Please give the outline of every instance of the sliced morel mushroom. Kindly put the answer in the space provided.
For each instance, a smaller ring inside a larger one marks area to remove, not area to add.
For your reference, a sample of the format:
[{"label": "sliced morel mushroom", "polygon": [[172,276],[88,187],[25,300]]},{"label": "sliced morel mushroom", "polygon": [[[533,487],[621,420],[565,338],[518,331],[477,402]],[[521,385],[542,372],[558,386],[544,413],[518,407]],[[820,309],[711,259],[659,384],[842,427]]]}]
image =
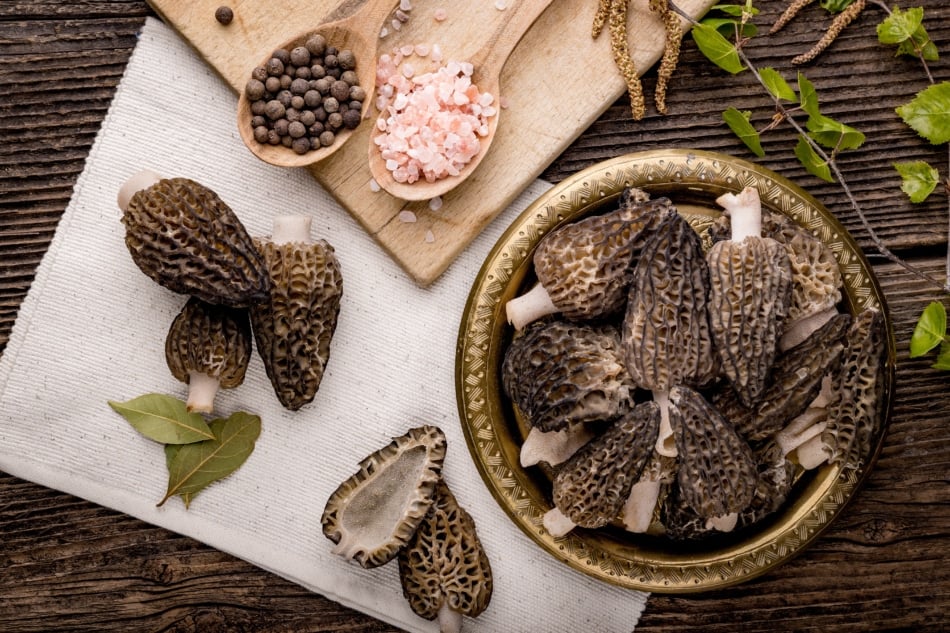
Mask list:
[{"label": "sliced morel mushroom", "polygon": [[618,416],[634,388],[621,358],[619,333],[611,326],[591,326],[560,321],[539,321],[532,324],[513,340],[506,352],[502,368],[502,381],[506,392],[531,425],[545,431],[555,431],[577,423],[612,419]]},{"label": "sliced morel mushroom", "polygon": [[875,309],[866,309],[856,316],[847,337],[847,346],[840,365],[831,375],[826,419],[819,435],[797,447],[797,459],[810,467],[826,461],[843,469],[857,469],[862,465],[864,456],[869,456],[872,438],[885,395],[885,360],[887,352],[887,339],[886,324],[882,313]]},{"label": "sliced morel mushroom", "polygon": [[712,404],[732,425],[738,433],[748,441],[760,441],[772,436],[805,410],[819,393],[823,378],[839,362],[844,349],[843,341],[851,322],[851,315],[840,313],[829,320],[806,341],[776,357],[768,382],[757,403],[750,407],[741,402],[734,390],[727,388],[717,390],[712,397]]},{"label": "sliced morel mushroom", "polygon": [[492,596],[493,582],[490,563],[477,535],[475,523],[467,511],[461,507],[445,482],[441,479],[435,490],[435,500],[407,545],[397,556],[403,592],[413,612],[429,621],[438,618],[441,633],[454,633],[460,631],[462,616],[477,617],[486,609]]},{"label": "sliced morel mushroom", "polygon": [[212,305],[192,296],[186,303],[171,325],[165,341],[166,362],[174,378],[189,385],[187,410],[208,413],[212,413],[214,399],[219,387],[227,389],[236,387],[243,383],[251,352],[251,333],[246,310]]},{"label": "sliced morel mushroom", "polygon": [[636,385],[651,390],[661,409],[661,426],[657,447],[660,454],[672,457],[676,454],[668,419],[668,393],[672,386],[682,384],[699,387],[711,382],[719,372],[709,325],[708,309],[709,275],[699,236],[679,214],[672,213],[664,219],[644,248],[636,268],[622,328],[622,344],[626,366]]},{"label": "sliced morel mushroom", "polygon": [[654,402],[646,402],[638,405],[615,422],[602,434],[588,443],[559,468],[553,482],[553,499],[555,506],[544,518],[544,525],[554,537],[563,536],[565,527],[576,525],[587,528],[600,528],[619,517],[633,485],[638,479],[652,456],[660,421],[659,406]]},{"label": "sliced morel mushroom", "polygon": [[426,425],[412,429],[362,460],[356,473],[340,484],[327,501],[321,520],[324,535],[336,545],[333,552],[358,563],[365,568],[373,568],[391,561],[409,541],[433,503],[435,487],[440,480],[446,449],[446,438],[438,427]]},{"label": "sliced morel mushroom", "polygon": [[712,334],[722,365],[722,369],[744,404],[751,407],[758,401],[766,384],[791,301],[791,270],[788,256],[784,247],[773,239],[761,236],[761,204],[757,189],[748,186],[739,194],[725,194],[717,199],[731,217],[732,239],[716,242],[707,254],[710,275],[709,314]]},{"label": "sliced morel mushroom", "polygon": [[698,392],[683,386],[670,390],[670,419],[677,447],[679,462],[677,482],[685,501],[695,512],[721,531],[727,531],[734,525],[739,515],[751,502],[756,486],[756,467],[749,444],[739,436],[728,422]]},{"label": "sliced morel mushroom", "polygon": [[148,172],[133,177],[119,193],[119,203],[123,211],[122,221],[126,229],[125,241],[134,262],[148,276],[161,285],[177,293],[195,296],[209,303],[243,308],[266,298],[271,285],[264,265],[247,232],[235,213],[211,190],[190,179],[183,178],[157,179],[157,175]]},{"label": "sliced morel mushroom", "polygon": [[[664,529],[663,534],[668,538],[676,541],[697,540],[705,538],[718,531],[717,527],[718,523],[701,516],[688,504],[679,485],[671,485],[668,492],[661,500],[659,506],[659,519]],[[733,527],[731,519],[721,527],[727,528],[720,531],[730,531]]]},{"label": "sliced morel mushroom", "polygon": [[260,356],[278,399],[285,408],[294,411],[313,401],[324,376],[330,353],[330,345],[337,323],[343,289],[341,269],[332,246],[324,240],[312,241],[310,237],[311,218],[304,216],[283,216],[274,219],[274,230],[271,238],[255,238],[254,242],[262,256],[271,282],[271,288],[266,300],[254,305],[251,310],[251,323]]},{"label": "sliced morel mushroom", "polygon": [[534,268],[539,283],[529,292],[508,302],[506,308],[508,321],[518,330],[540,317],[557,312],[569,320],[590,320],[621,311],[625,302],[635,260],[647,237],[659,222],[672,208],[670,201],[664,198],[650,202],[643,190],[628,188],[622,193],[618,208],[602,215],[591,216],[563,226],[546,236],[539,242],[533,257]]}]

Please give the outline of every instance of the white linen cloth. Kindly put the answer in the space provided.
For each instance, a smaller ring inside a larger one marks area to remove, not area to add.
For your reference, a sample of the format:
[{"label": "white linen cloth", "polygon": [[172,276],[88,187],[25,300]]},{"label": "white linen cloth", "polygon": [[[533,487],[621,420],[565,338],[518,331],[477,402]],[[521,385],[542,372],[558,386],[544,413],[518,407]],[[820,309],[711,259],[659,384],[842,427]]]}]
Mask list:
[{"label": "white linen cloth", "polygon": [[[506,226],[549,185],[538,181],[504,212],[429,289],[419,288],[305,171],[274,168],[259,161],[244,147],[234,126],[236,98],[211,69],[165,24],[149,18],[49,249],[41,264],[0,363],[0,468],[10,474],[96,502],[207,543],[356,609],[410,631],[434,631],[435,625],[414,615],[403,598],[395,564],[367,571],[334,555],[319,525],[325,502],[337,485],[357,470],[358,460],[423,422],[440,426],[449,440],[444,475],[462,505],[473,515],[494,571],[494,596],[482,617],[464,620],[464,631],[632,632],[649,595],[594,581],[551,557],[521,533],[487,491],[469,454],[458,419],[454,381],[456,337],[465,301],[481,263]],[[243,386],[218,393],[217,412],[248,411],[261,415],[264,428],[253,454],[235,474],[201,492],[187,511],[177,497],[156,508],[167,486],[163,448],[140,435],[106,404],[154,391],[184,397],[187,387],[174,379],[165,365],[163,345],[168,326],[186,299],[154,284],[134,266],[126,247],[115,195],[124,179],[144,167],[166,176],[190,177],[216,191],[232,207],[252,234],[269,235],[274,214],[297,212],[313,214],[313,234],[334,244],[345,276],[343,302],[327,373],[315,401],[296,414],[281,409],[255,352]]]}]

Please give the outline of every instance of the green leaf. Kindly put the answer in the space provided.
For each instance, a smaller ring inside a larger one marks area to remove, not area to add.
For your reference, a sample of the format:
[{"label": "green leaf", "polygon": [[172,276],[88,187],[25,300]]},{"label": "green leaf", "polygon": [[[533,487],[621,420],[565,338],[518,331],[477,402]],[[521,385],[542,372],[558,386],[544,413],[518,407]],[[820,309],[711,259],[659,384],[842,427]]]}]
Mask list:
[{"label": "green leaf", "polygon": [[[702,24],[715,28],[723,37],[729,40],[736,36],[736,30],[740,25],[739,21],[729,18],[703,18]],[[748,38],[753,38],[757,33],[757,27],[752,22],[748,22],[741,26],[741,36]]]},{"label": "green leaf", "polygon": [[932,366],[932,368],[942,370],[950,370],[950,344],[945,342],[941,345],[941,349],[936,360]]},{"label": "green leaf", "polygon": [[855,0],[821,0],[820,5],[823,8],[832,13],[838,13],[842,11],[852,4]]},{"label": "green leaf", "polygon": [[842,150],[855,149],[861,146],[865,140],[865,135],[856,129],[839,122],[834,119],[818,114],[809,117],[806,126],[816,141],[825,147]]},{"label": "green leaf", "polygon": [[924,355],[946,340],[947,316],[945,306],[941,303],[933,300],[923,311],[916,325],[910,341],[910,357],[914,358]]},{"label": "green leaf", "polygon": [[809,173],[828,182],[834,182],[830,168],[826,162],[815,152],[804,136],[800,136],[799,141],[794,151],[796,156]]},{"label": "green leaf", "polygon": [[939,171],[924,161],[912,161],[892,164],[902,177],[901,189],[913,203],[923,202],[935,189],[939,180]]},{"label": "green leaf", "polygon": [[719,11],[728,15],[740,18],[744,12],[748,12],[752,15],[757,15],[759,12],[757,8],[753,7],[748,11],[749,7],[744,4],[717,4],[710,8],[709,12]]},{"label": "green leaf", "polygon": [[714,28],[701,23],[696,25],[690,30],[691,36],[702,53],[712,62],[724,70],[733,74],[740,72],[744,69],[735,46]]},{"label": "green leaf", "polygon": [[779,72],[772,68],[767,67],[760,70],[760,75],[766,87],[771,95],[778,99],[794,102],[797,98],[794,91],[781,75]]},{"label": "green leaf", "polygon": [[181,446],[170,459],[166,452],[169,475],[168,486],[165,497],[158,503],[159,507],[174,495],[179,495],[188,503],[199,492],[212,483],[230,475],[241,466],[252,452],[261,430],[261,417],[242,412],[236,412],[226,419],[218,419],[211,422],[210,426],[215,439]]},{"label": "green leaf", "polygon": [[935,44],[931,41],[925,31],[921,28],[921,34],[916,36],[911,40],[905,41],[898,46],[897,55],[906,55],[914,57],[919,56],[927,61],[937,61],[939,58],[939,53]]},{"label": "green leaf", "polygon": [[929,87],[920,93],[909,103],[895,109],[904,122],[935,146],[950,141],[950,82],[945,81]]},{"label": "green leaf", "polygon": [[133,427],[143,435],[155,441],[167,444],[187,444],[209,439],[214,437],[211,431],[200,414],[187,411],[185,402],[170,396],[161,394],[146,394],[125,402],[108,401],[109,406],[124,417]]},{"label": "green leaf", "polygon": [[799,88],[800,100],[800,104],[803,110],[812,117],[816,117],[820,116],[818,97],[813,84],[799,71],[797,80]]},{"label": "green leaf", "polygon": [[760,136],[756,129],[750,124],[751,111],[740,111],[733,107],[729,107],[723,114],[723,118],[729,127],[757,157],[763,157],[765,153],[761,145]]},{"label": "green leaf", "polygon": [[922,24],[924,13],[922,6],[903,11],[896,6],[890,15],[881,23],[877,27],[877,34],[880,43],[888,45],[897,45],[912,39]]},{"label": "green leaf", "polygon": [[[175,445],[167,444],[164,448],[167,469],[171,472],[171,465],[178,454],[182,445]],[[182,493],[180,496],[182,499],[186,508],[189,508],[191,502],[194,496],[194,493]]]}]

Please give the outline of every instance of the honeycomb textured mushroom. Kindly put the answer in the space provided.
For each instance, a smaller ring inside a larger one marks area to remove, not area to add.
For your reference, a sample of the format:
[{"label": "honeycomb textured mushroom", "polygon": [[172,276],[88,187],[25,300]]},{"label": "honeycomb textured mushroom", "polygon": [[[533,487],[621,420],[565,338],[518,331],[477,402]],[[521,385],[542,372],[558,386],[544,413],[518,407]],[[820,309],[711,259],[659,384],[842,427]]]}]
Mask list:
[{"label": "honeycomb textured mushroom", "polygon": [[409,541],[434,502],[436,486],[440,480],[446,449],[446,439],[439,427],[424,425],[410,430],[387,445],[364,458],[359,464],[359,470],[339,485],[327,501],[321,520],[324,535],[335,544],[334,553],[356,562],[365,568],[375,568],[392,560]]},{"label": "honeycomb textured mushroom", "polygon": [[687,504],[700,516],[713,522],[734,520],[750,503],[754,494],[757,480],[755,463],[751,449],[726,420],[696,391],[687,387],[674,387],[670,393],[670,418],[674,433],[680,464],[677,475],[677,483]]},{"label": "honeycomb textured mushroom", "polygon": [[545,315],[558,312],[567,320],[588,320],[620,312],[625,303],[634,263],[647,237],[659,222],[672,208],[670,201],[664,198],[650,202],[647,195],[639,189],[626,188],[622,194],[619,207],[605,214],[592,216],[564,225],[543,238],[532,256],[538,283],[530,292],[506,303],[507,320],[520,330],[528,323]]},{"label": "honeycomb textured mushroom", "polygon": [[591,326],[560,321],[539,321],[532,324],[513,340],[506,352],[502,368],[502,381],[506,392],[531,425],[545,431],[557,431],[571,424],[617,418],[634,388],[622,360],[619,333],[611,326]]},{"label": "honeycomb textured mushroom", "polygon": [[641,533],[649,531],[654,521],[657,507],[663,488],[675,482],[677,465],[677,459],[661,455],[654,450],[651,458],[638,480],[632,487],[623,509],[622,516],[622,521],[626,530],[636,533]]},{"label": "honeycomb textured mushroom", "polygon": [[[559,512],[573,524],[586,528],[600,528],[619,517],[633,485],[639,479],[644,468],[652,457],[660,420],[659,406],[654,402],[643,402],[615,422],[603,433],[588,443],[559,468],[553,482],[553,500],[556,508],[551,512]],[[568,525],[559,516],[546,517],[545,526],[553,525],[552,519],[556,520],[558,525]],[[560,530],[548,530],[554,537],[561,536]]]},{"label": "honeycomb textured mushroom", "polygon": [[155,175],[150,173],[136,177],[120,192],[119,203],[124,204],[122,221],[126,229],[125,241],[134,262],[147,276],[168,289],[178,293],[195,296],[209,303],[243,308],[266,298],[271,285],[263,263],[246,230],[234,212],[211,190],[190,179],[182,178],[161,179],[154,181]]},{"label": "honeycomb textured mushroom", "polygon": [[729,193],[719,197],[716,201],[725,208],[731,219],[732,238],[714,243],[707,255],[710,278],[710,305],[709,312],[712,334],[722,365],[722,369],[744,404],[751,406],[758,400],[766,384],[792,298],[792,280],[789,259],[784,247],[773,239],[761,236],[761,204],[757,189],[747,186],[739,195]]},{"label": "honeycomb textured mushroom", "polygon": [[887,337],[886,326],[882,312],[875,309],[866,309],[857,315],[848,334],[848,342],[839,371],[832,375],[832,396],[829,404],[827,425],[820,438],[830,453],[829,462],[845,469],[858,469],[862,463],[862,456],[868,454],[872,437],[885,394],[885,359],[887,351]]},{"label": "honeycomb textured mushroom", "polygon": [[477,535],[475,523],[467,511],[459,505],[443,479],[437,484],[434,502],[408,544],[398,555],[399,572],[404,594],[413,612],[429,621],[438,618],[441,633],[455,633],[460,631],[462,616],[477,617],[488,607],[492,595],[493,583],[490,563]]},{"label": "honeycomb textured mushroom", "polygon": [[820,391],[823,377],[839,363],[844,349],[843,341],[851,322],[850,314],[837,314],[801,344],[783,353],[779,353],[774,362],[768,383],[757,402],[750,407],[741,402],[733,389],[721,389],[712,395],[712,405],[727,418],[741,436],[750,441],[759,441],[770,437],[783,428],[795,417],[804,412]]},{"label": "honeycomb textured mushroom", "polygon": [[251,352],[251,333],[246,310],[211,305],[193,296],[186,303],[171,325],[165,341],[166,362],[174,378],[189,385],[187,404],[188,411],[212,413],[214,399],[219,387],[227,389],[236,387],[243,383]]},{"label": "honeycomb textured mushroom", "polygon": [[253,333],[267,374],[279,400],[285,408],[294,411],[313,401],[322,381],[330,355],[330,345],[337,323],[343,289],[342,273],[332,245],[323,240],[312,241],[310,237],[310,218],[305,216],[285,216],[275,218],[273,235],[269,238],[255,238],[254,242],[263,258],[271,284],[267,299],[253,306],[250,313]]},{"label": "honeycomb textured mushroom", "polygon": [[785,501],[794,483],[795,467],[786,457],[780,446],[774,440],[763,443],[752,452],[757,470],[757,482],[751,503],[740,513],[738,523],[743,526],[754,524],[777,510]]},{"label": "honeycomb textured mushroom", "polygon": [[650,390],[661,407],[661,427],[657,448],[661,454],[672,457],[676,454],[668,419],[668,394],[671,387],[682,384],[699,387],[711,382],[719,372],[710,331],[708,309],[709,275],[699,236],[681,216],[675,213],[666,217],[644,248],[636,268],[622,328],[622,344],[626,366],[634,382],[640,387]]},{"label": "honeycomb textured mushroom", "polygon": [[[659,504],[659,519],[664,529],[663,533],[668,538],[676,541],[699,540],[705,538],[718,531],[715,526],[716,524],[701,516],[687,503],[682,490],[678,485],[673,485],[669,489],[667,494],[662,497]],[[731,522],[723,527],[730,527]],[[731,531],[727,529],[721,531]]]}]

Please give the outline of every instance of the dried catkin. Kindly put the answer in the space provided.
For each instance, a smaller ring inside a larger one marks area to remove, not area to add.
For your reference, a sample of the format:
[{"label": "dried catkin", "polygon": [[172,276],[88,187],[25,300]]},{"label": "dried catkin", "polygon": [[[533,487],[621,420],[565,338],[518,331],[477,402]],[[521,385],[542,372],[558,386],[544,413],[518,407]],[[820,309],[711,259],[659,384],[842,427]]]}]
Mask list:
[{"label": "dried catkin", "polygon": [[785,26],[803,9],[815,0],[792,0],[792,1],[783,13],[773,25],[770,30],[770,34],[773,34],[777,32]]},{"label": "dried catkin", "polygon": [[595,15],[592,27],[592,38],[597,39],[601,33],[605,24],[607,21],[610,10],[611,0],[599,0],[597,11]]},{"label": "dried catkin", "polygon": [[636,122],[644,117],[646,112],[644,95],[641,82],[629,50],[626,25],[628,0],[611,0],[608,22],[611,42],[611,51],[615,62],[626,84],[631,106],[632,117]]},{"label": "dried catkin", "polygon": [[650,0],[650,9],[663,19],[666,36],[663,54],[658,71],[658,76],[655,91],[655,104],[658,111],[663,114],[667,112],[665,100],[668,83],[677,66],[682,38],[682,25],[679,18],[669,7],[667,0]]},{"label": "dried catkin", "polygon": [[856,1],[835,17],[831,25],[824,35],[815,45],[811,50],[792,59],[792,64],[798,65],[810,62],[823,52],[852,21],[857,18],[866,6],[866,0],[854,0]]}]

